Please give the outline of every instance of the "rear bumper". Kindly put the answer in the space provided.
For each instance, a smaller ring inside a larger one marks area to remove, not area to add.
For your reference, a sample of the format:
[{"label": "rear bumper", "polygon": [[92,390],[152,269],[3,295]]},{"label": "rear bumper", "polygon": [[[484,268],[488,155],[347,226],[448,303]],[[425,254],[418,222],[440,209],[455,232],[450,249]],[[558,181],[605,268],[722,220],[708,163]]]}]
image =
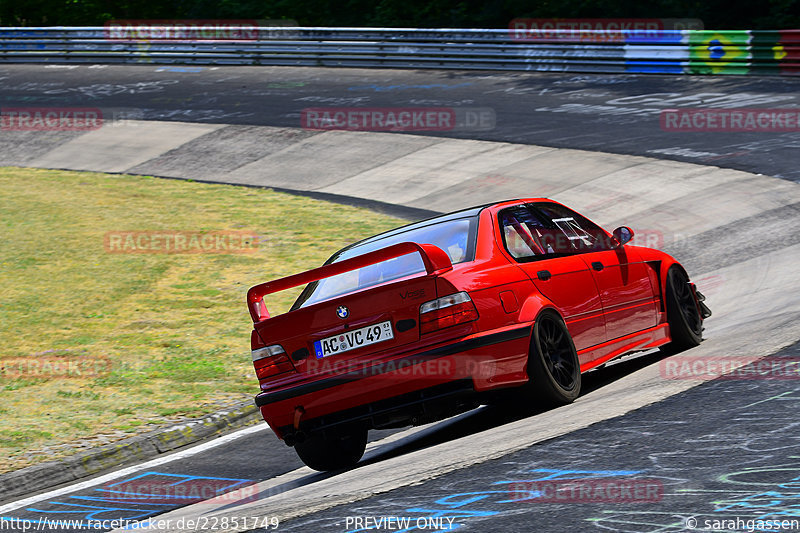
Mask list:
[{"label": "rear bumper", "polygon": [[[479,391],[524,381],[524,362],[527,358],[531,326],[525,325],[471,337],[419,352],[413,352],[334,375],[317,379],[274,391],[261,392],[254,400],[265,419],[280,438],[297,429],[313,431],[338,424],[365,421],[372,427],[381,427],[383,418],[394,419],[399,423],[405,411],[410,419],[419,413],[418,407],[442,395],[469,396]],[[303,414],[295,429],[295,415],[298,407],[302,407]],[[452,391],[442,385],[460,383]],[[412,394],[419,391],[428,391],[427,395],[417,397]],[[398,400],[379,405],[383,400]],[[425,406],[420,416],[425,419]]]},{"label": "rear bumper", "polygon": [[478,397],[471,379],[462,379],[423,389],[307,420],[296,430],[292,424],[277,428],[287,444],[291,445],[310,434],[322,431],[338,426],[356,425],[365,426],[371,429],[384,429],[429,423],[459,414],[479,406]]}]

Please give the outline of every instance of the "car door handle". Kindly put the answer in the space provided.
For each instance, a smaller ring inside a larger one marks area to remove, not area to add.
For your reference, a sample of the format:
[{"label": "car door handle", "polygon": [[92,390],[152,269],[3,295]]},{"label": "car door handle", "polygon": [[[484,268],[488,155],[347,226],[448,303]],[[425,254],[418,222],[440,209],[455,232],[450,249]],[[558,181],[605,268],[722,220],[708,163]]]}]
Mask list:
[{"label": "car door handle", "polygon": [[604,265],[601,262],[597,261],[592,263],[592,268],[596,271],[601,271],[604,269]]},{"label": "car door handle", "polygon": [[550,279],[551,277],[551,273],[547,270],[542,270],[537,272],[537,276],[539,280],[546,281]]}]

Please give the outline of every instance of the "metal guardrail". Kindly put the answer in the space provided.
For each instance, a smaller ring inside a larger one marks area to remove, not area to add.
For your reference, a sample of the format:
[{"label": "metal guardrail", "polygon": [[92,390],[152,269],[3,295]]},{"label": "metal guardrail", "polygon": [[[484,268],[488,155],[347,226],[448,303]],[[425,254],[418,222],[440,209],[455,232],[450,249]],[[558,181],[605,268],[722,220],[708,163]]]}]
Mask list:
[{"label": "metal guardrail", "polygon": [[533,31],[529,30],[282,27],[251,28],[246,39],[208,39],[190,31],[187,38],[143,38],[107,27],[22,27],[0,29],[0,63],[57,63],[243,65],[288,65],[305,66],[456,69],[616,73],[743,74],[800,75],[800,30],[762,31],[664,30],[653,33],[640,32],[611,34],[606,30],[583,30],[578,34],[565,30]]}]

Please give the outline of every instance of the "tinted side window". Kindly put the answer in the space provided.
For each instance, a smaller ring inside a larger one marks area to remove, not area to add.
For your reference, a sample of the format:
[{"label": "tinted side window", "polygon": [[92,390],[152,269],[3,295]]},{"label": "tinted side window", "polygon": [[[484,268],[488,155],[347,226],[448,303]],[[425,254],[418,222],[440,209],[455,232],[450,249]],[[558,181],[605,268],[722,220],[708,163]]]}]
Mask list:
[{"label": "tinted side window", "polygon": [[581,215],[560,205],[548,203],[538,203],[509,208],[500,212],[499,221],[505,247],[514,258],[523,261],[608,249],[609,245],[607,234],[600,228]]}]

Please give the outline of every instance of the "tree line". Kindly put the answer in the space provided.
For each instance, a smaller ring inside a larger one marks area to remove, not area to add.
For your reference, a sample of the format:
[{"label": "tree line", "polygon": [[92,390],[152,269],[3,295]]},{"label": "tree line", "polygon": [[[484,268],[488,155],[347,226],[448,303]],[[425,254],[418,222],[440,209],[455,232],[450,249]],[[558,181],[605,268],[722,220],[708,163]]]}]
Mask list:
[{"label": "tree line", "polygon": [[700,19],[706,29],[800,29],[800,0],[763,0],[759,2],[720,0],[654,0],[646,2],[639,0],[491,0],[487,1],[461,0],[188,0],[0,0],[0,26],[99,26],[111,20],[172,19],[289,19],[303,26],[325,26],[449,28],[507,28],[511,20],[517,18],[687,18]]}]

